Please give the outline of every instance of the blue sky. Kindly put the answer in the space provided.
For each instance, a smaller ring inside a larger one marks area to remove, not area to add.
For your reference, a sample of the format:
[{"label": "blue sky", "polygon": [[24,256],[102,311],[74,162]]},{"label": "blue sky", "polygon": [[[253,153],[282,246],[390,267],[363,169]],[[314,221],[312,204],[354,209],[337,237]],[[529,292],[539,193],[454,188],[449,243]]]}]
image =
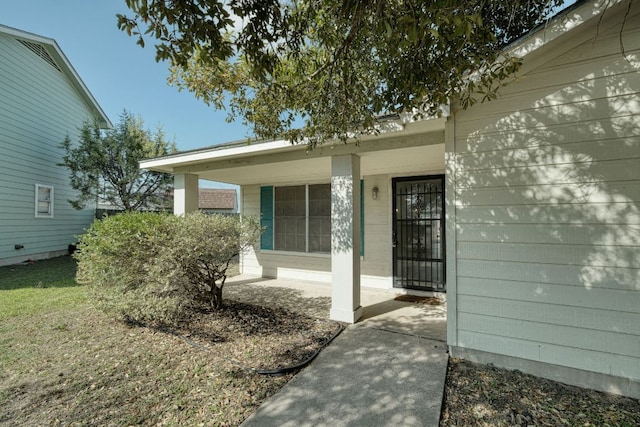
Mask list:
[{"label": "blue sky", "polygon": [[0,24],[55,39],[60,47],[112,122],[116,123],[124,108],[141,116],[147,128],[154,130],[160,124],[169,139],[174,139],[179,150],[188,150],[246,138],[250,131],[240,123],[226,123],[226,112],[213,109],[186,91],[181,92],[167,84],[168,66],[166,62],[156,63],[152,39],[147,39],[147,47],[141,49],[135,41],[117,28],[116,13],[129,13],[123,0],[0,0]]}]

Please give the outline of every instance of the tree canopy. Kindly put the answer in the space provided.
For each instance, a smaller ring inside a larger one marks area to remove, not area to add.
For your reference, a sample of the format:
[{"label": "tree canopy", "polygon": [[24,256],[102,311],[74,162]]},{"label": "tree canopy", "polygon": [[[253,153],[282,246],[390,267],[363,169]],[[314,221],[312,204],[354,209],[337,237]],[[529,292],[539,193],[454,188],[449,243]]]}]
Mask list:
[{"label": "tree canopy", "polygon": [[70,184],[78,193],[78,198],[69,201],[74,208],[81,209],[90,201],[102,200],[108,202],[116,208],[128,211],[143,209],[153,209],[165,206],[172,183],[171,175],[139,169],[139,161],[147,158],[156,157],[176,152],[175,144],[166,141],[162,130],[158,129],[155,133],[145,129],[142,119],[124,110],[120,118],[120,122],[113,128],[104,130],[97,121],[86,121],[80,129],[79,141],[76,145],[68,135],[61,145],[65,152],[61,165],[70,170]]},{"label": "tree canopy", "polygon": [[408,112],[418,118],[426,114],[438,114],[439,107],[455,97],[463,109],[477,101],[494,99],[500,86],[520,67],[518,59],[502,55],[502,47],[543,22],[563,0],[433,0],[288,0],[205,0],[180,2],[161,0],[125,0],[134,16],[118,15],[118,26],[145,46],[145,38],[155,38],[156,60],[168,60],[172,71],[171,82],[191,91],[199,98],[217,108],[228,108],[229,120],[240,118],[252,127],[258,137],[286,137],[294,141],[304,140],[313,145],[329,139],[341,139],[377,131],[380,117]]}]

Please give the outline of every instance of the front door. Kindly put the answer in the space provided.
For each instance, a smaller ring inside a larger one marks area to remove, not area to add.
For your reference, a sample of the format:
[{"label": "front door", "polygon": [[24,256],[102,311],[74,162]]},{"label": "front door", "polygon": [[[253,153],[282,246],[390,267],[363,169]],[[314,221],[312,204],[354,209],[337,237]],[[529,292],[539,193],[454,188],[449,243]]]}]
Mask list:
[{"label": "front door", "polygon": [[445,228],[444,205],[444,176],[440,175],[400,178],[393,179],[393,261],[394,287],[430,291],[445,292],[445,263],[444,232]]}]

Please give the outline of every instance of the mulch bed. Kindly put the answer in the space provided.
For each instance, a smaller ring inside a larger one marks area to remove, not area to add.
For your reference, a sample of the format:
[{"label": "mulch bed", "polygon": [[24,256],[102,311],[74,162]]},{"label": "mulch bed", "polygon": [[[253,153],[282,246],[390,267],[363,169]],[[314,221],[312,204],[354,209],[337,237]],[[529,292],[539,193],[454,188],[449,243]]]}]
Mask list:
[{"label": "mulch bed", "polygon": [[[177,327],[167,329],[167,333],[173,333],[194,347],[204,351],[215,351],[215,357],[226,359],[230,363],[249,370],[265,370],[287,367],[302,363],[324,346],[332,335],[339,332],[342,327],[341,323],[306,316],[279,308],[271,308],[230,300],[226,300],[224,310],[203,309]],[[223,343],[231,343],[235,341],[241,345],[222,346]]]},{"label": "mulch bed", "polygon": [[511,371],[452,358],[449,362],[440,426],[586,426],[640,426],[640,400],[633,399],[576,387],[522,373],[518,371]]}]

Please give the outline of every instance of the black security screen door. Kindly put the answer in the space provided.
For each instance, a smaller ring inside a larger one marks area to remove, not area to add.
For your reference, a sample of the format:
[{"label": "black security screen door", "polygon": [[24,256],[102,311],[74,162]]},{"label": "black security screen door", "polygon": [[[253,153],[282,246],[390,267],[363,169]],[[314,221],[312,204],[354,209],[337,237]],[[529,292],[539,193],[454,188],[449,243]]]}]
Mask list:
[{"label": "black security screen door", "polygon": [[444,175],[403,178],[397,178],[393,180],[393,241],[394,287],[431,291],[445,291],[444,204]]}]

